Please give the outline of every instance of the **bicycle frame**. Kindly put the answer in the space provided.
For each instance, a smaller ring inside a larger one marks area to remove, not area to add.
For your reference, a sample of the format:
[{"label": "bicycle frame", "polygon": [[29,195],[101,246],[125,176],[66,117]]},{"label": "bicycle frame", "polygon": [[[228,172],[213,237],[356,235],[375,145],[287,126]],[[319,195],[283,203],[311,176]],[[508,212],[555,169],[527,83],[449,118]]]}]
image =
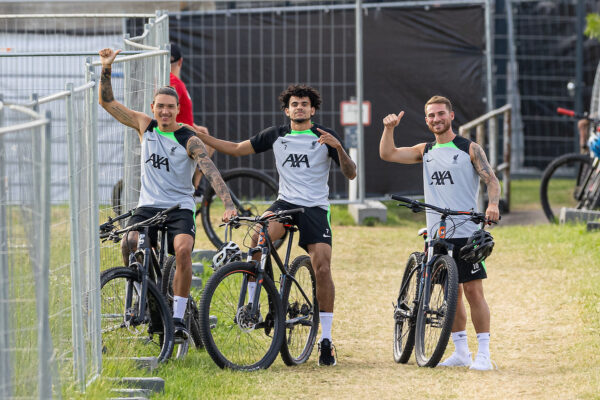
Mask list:
[{"label": "bicycle frame", "polygon": [[[289,280],[296,284],[307,303],[312,309],[312,302],[295,278],[288,274],[294,233],[299,229],[291,224],[283,224],[289,233],[285,258],[283,262],[268,234],[268,222],[262,224],[257,245],[257,247],[249,249],[247,262],[257,263],[252,258],[253,255],[259,252],[261,253],[261,258],[258,264],[257,282],[253,297],[250,302],[252,306],[249,313],[253,316],[258,314],[260,294],[262,286],[262,279],[265,273],[274,281],[272,260],[274,260],[281,273],[280,278],[279,297],[283,298],[283,289]],[[243,306],[246,295],[248,280],[247,274],[243,280],[238,303],[238,309]],[[286,326],[297,323],[301,319],[305,318],[300,316],[297,320],[286,321]]]}]

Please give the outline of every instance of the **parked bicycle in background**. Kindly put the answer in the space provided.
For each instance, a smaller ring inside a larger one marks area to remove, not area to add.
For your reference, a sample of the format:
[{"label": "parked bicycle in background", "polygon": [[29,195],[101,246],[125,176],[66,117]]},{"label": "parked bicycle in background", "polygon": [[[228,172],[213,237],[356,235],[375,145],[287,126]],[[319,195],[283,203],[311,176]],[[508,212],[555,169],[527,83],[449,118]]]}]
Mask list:
[{"label": "parked bicycle in background", "polygon": [[550,222],[557,222],[562,207],[584,210],[593,210],[600,207],[600,167],[599,163],[600,151],[600,138],[598,134],[598,128],[600,124],[600,119],[593,118],[586,114],[578,114],[571,110],[558,108],[556,113],[589,122],[589,137],[587,141],[589,153],[569,153],[561,156],[552,161],[543,172],[540,185],[540,199],[544,213]]}]

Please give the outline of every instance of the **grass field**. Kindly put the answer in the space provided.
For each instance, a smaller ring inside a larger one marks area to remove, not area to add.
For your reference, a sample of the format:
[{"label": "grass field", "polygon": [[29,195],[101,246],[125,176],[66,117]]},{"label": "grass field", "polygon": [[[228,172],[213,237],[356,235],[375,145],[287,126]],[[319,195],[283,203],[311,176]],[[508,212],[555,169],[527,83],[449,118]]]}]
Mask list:
[{"label": "grass field", "polygon": [[[421,216],[398,214],[399,222],[391,226],[362,227],[334,224],[339,218],[334,212],[333,274],[336,285],[336,303],[333,332],[339,364],[331,369],[316,366],[316,348],[307,364],[294,368],[286,367],[279,358],[269,370],[250,373],[235,372],[218,369],[205,351],[192,350],[185,360],[168,362],[153,374],[166,380],[165,392],[151,397],[155,399],[206,399],[301,398],[350,399],[354,398],[499,399],[600,399],[600,271],[597,267],[599,233],[588,233],[582,225],[497,226],[491,229],[497,243],[493,254],[486,262],[489,276],[484,285],[492,316],[491,354],[500,369],[484,373],[460,369],[426,369],[417,367],[413,358],[405,365],[395,364],[392,355],[393,308],[406,258],[411,252],[421,248],[422,243],[415,233],[423,223]],[[122,365],[103,372],[105,376],[144,376],[144,372]],[[101,380],[90,387],[87,397],[101,397],[107,394],[108,382]],[[467,329],[471,351],[476,351],[475,333],[469,321]],[[522,195],[528,200],[514,203],[515,207],[530,207],[535,194]],[[533,193],[535,183],[526,183]]]}]

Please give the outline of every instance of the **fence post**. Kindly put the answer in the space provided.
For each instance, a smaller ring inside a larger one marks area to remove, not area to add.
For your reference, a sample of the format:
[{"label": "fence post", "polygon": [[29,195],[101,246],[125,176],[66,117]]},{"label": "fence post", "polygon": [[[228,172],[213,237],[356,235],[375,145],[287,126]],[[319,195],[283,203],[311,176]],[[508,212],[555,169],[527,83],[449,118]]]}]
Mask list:
[{"label": "fence post", "polygon": [[78,197],[79,191],[79,183],[77,171],[77,158],[78,150],[75,146],[75,137],[73,103],[73,83],[67,83],[65,89],[71,93],[66,98],[66,112],[67,140],[69,183],[70,216],[71,260],[70,266],[71,270],[71,293],[73,352],[73,366],[75,376],[80,386],[81,391],[85,391],[85,376],[86,364],[82,307],[82,302],[80,252],[80,229],[79,220],[80,206]]},{"label": "fence post", "polygon": [[51,177],[51,137],[50,124],[51,118],[50,111],[46,111],[47,124],[41,128],[40,146],[41,154],[41,180],[39,188],[40,198],[39,204],[41,211],[40,225],[35,227],[39,232],[39,242],[36,247],[40,255],[40,260],[38,264],[37,279],[38,283],[36,293],[38,320],[38,344],[39,364],[38,368],[39,394],[40,399],[47,399],[52,397],[52,370],[51,366],[52,344],[49,322],[49,283],[50,251],[51,199],[50,195]]},{"label": "fence post", "polygon": [[503,180],[504,196],[506,208],[508,212],[510,209],[510,203],[511,195],[510,197],[511,167],[511,152],[512,130],[511,131],[512,123],[511,119],[512,117],[512,110],[510,107],[504,114],[504,129],[503,127],[504,137],[503,162],[506,168],[503,172]]},{"label": "fence post", "polygon": [[[12,398],[11,384],[13,377],[10,347],[11,340],[10,339],[11,323],[9,303],[10,295],[8,269],[8,253],[7,216],[6,212],[7,206],[7,194],[8,190],[6,172],[5,168],[6,156],[4,145],[4,135],[0,135],[0,371],[0,398]],[[0,108],[0,127],[3,117],[3,108]],[[0,102],[4,101],[0,93]]]},{"label": "fence post", "polygon": [[96,374],[100,374],[102,367],[101,317],[100,312],[101,303],[100,292],[100,259],[98,221],[99,217],[98,180],[98,107],[95,95],[97,88],[98,79],[94,71],[91,58],[86,60],[86,82],[94,81],[93,87],[86,90],[85,100],[86,104],[86,128],[88,140],[86,151],[89,156],[88,163],[89,167],[87,171],[87,188],[90,212],[87,223],[88,225],[86,237],[88,241],[86,245],[90,250],[86,264],[87,265],[86,288],[89,300],[88,325],[88,330],[91,340],[92,369]]}]

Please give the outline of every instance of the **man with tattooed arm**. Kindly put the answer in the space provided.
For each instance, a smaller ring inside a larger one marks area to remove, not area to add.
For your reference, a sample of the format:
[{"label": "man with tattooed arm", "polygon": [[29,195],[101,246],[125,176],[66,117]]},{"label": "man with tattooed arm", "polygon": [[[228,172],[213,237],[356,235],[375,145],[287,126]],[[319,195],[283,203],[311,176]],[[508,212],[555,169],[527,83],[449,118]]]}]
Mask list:
[{"label": "man with tattooed arm", "polygon": [[[189,336],[183,320],[191,285],[192,275],[191,253],[194,245],[195,233],[194,213],[195,207],[192,177],[197,165],[199,166],[226,207],[222,220],[227,221],[236,214],[229,192],[218,171],[209,157],[203,143],[190,128],[176,123],[176,117],[180,110],[178,95],[174,88],[168,86],[160,88],[156,91],[151,106],[154,118],[126,107],[114,99],[111,81],[111,66],[120,50],[115,51],[108,48],[100,51],[102,69],[99,90],[99,104],[110,114],[121,123],[137,131],[141,142],[141,187],[139,200],[134,214],[129,220],[129,225],[148,219],[161,210],[180,204],[181,208],[169,214],[167,220],[169,253],[175,254],[177,267],[173,282],[174,301],[173,306],[175,333],[176,337],[185,339]],[[137,247],[138,232],[131,232],[121,245],[123,260],[127,265],[129,253]],[[150,231],[151,242],[156,245],[157,240],[157,228]]]},{"label": "man with tattooed arm", "polygon": [[[478,144],[455,134],[451,125],[454,115],[451,102],[447,98],[440,96],[434,96],[425,104],[425,121],[429,129],[435,135],[435,141],[428,143],[422,143],[409,147],[396,147],[394,141],[394,130],[399,124],[405,112],[387,115],[383,120],[384,128],[380,143],[380,156],[382,160],[404,164],[423,163],[423,172],[425,201],[438,207],[456,210],[465,210],[476,209],[480,178],[486,184],[489,198],[486,216],[489,221],[497,221],[499,217],[500,186],[483,150]],[[470,264],[461,258],[458,250],[453,255],[457,265],[459,274],[459,293],[456,312],[452,330],[452,337],[456,351],[439,366],[469,367],[476,370],[492,370],[489,350],[490,330],[490,310],[484,297],[482,280],[487,277],[484,263]],[[462,297],[463,291],[469,303],[471,311],[471,318],[478,338],[478,351],[473,362],[468,347],[466,331],[466,310]],[[459,249],[467,243],[468,238],[480,228],[470,220],[463,223],[457,223],[453,238],[446,240],[454,244],[455,248]],[[431,238],[433,229],[440,219],[438,215],[427,213],[427,227]]]}]

